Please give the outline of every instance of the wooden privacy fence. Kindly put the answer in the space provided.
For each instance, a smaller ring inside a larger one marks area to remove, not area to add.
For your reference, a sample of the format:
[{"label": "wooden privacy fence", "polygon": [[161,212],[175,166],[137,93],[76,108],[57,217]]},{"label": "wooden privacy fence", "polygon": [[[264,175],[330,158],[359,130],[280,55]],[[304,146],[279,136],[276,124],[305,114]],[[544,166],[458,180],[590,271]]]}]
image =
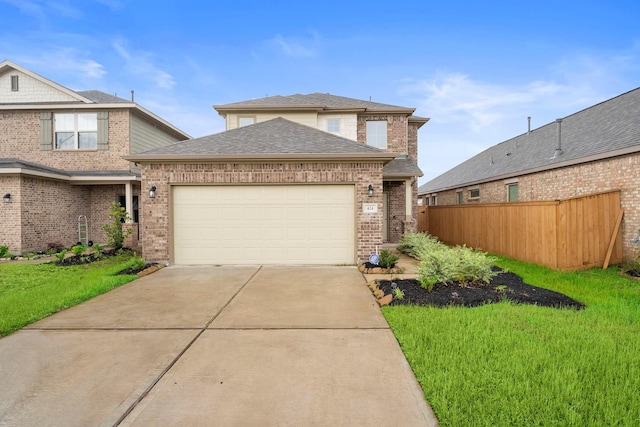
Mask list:
[{"label": "wooden privacy fence", "polygon": [[620,190],[564,200],[491,204],[438,206],[419,207],[418,229],[438,237],[443,243],[481,248],[485,251],[562,270],[573,270],[618,263],[623,261],[621,222]]}]

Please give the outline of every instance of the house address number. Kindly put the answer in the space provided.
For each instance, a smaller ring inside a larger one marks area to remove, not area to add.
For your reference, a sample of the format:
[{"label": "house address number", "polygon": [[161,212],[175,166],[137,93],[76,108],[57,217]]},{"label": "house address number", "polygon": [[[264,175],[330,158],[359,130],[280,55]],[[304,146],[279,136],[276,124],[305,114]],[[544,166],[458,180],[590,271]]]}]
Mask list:
[{"label": "house address number", "polygon": [[377,213],[378,211],[378,204],[376,203],[364,203],[363,206],[363,213]]}]

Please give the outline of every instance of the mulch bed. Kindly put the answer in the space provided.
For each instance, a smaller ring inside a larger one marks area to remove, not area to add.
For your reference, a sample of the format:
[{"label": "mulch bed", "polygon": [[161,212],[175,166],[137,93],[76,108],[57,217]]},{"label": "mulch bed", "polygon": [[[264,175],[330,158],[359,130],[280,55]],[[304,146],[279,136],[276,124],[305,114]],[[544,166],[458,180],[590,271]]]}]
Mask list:
[{"label": "mulch bed", "polygon": [[[459,283],[446,284],[438,283],[431,292],[422,288],[419,281],[414,279],[394,280],[393,283],[404,292],[404,299],[393,299],[390,305],[417,305],[441,307],[457,306],[470,307],[475,307],[490,303],[508,300],[515,303],[526,304],[558,308],[564,308],[583,309],[585,305],[560,293],[526,284],[518,275],[494,267],[494,271],[500,271],[489,284],[481,283],[467,283],[463,286]],[[392,294],[393,288],[391,280],[379,280],[378,285],[379,289],[383,291],[385,295]]]}]

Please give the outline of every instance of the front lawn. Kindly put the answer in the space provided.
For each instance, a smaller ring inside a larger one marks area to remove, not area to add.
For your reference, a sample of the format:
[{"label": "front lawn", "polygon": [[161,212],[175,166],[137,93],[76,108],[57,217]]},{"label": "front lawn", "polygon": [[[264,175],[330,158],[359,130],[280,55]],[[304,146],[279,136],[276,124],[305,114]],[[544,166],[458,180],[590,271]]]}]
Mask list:
[{"label": "front lawn", "polygon": [[384,307],[383,311],[420,383],[427,399],[443,426],[466,426],[559,425],[563,426],[640,425],[640,288],[640,282],[619,276],[615,268],[566,273],[499,257],[497,265],[521,276],[527,283],[560,292],[586,304],[585,310],[561,309],[512,304],[505,302],[473,308],[442,308],[407,306]]},{"label": "front lawn", "polygon": [[137,261],[129,252],[89,264],[63,267],[52,264],[38,264],[40,265],[14,263],[0,264],[0,336],[4,336],[62,309],[75,305],[135,279],[136,275],[125,275],[115,276],[116,273],[133,265]]}]

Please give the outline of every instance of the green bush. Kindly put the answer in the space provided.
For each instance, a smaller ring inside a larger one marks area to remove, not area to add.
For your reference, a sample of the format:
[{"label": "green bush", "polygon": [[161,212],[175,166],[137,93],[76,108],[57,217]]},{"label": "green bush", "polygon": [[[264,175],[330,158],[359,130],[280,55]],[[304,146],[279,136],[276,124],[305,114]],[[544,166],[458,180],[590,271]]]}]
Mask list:
[{"label": "green bush", "polygon": [[5,245],[1,245],[3,246],[0,246],[0,258],[4,258],[8,256],[9,252],[9,247]]},{"label": "green bush", "polygon": [[379,257],[379,261],[378,265],[383,268],[391,268],[395,267],[395,265],[399,258],[399,256],[392,253],[388,250],[387,249],[383,249],[380,253]]},{"label": "green bush", "polygon": [[83,254],[86,250],[87,248],[83,245],[76,245],[71,248],[71,252],[75,253],[74,254],[74,255],[79,256]]},{"label": "green bush", "polygon": [[452,248],[443,244],[433,237],[420,233],[407,233],[403,237],[397,249],[421,261],[418,271],[419,279],[424,288],[431,290],[436,283],[450,283],[458,281],[463,284],[470,281],[480,281],[488,283],[497,273],[490,270],[495,261],[480,250],[461,246]]},{"label": "green bush", "polygon": [[107,243],[114,248],[122,248],[125,238],[129,236],[132,232],[132,228],[123,229],[122,224],[131,218],[125,208],[121,206],[119,202],[112,202],[108,216],[112,219],[112,223],[103,225],[102,230],[107,234]]}]

